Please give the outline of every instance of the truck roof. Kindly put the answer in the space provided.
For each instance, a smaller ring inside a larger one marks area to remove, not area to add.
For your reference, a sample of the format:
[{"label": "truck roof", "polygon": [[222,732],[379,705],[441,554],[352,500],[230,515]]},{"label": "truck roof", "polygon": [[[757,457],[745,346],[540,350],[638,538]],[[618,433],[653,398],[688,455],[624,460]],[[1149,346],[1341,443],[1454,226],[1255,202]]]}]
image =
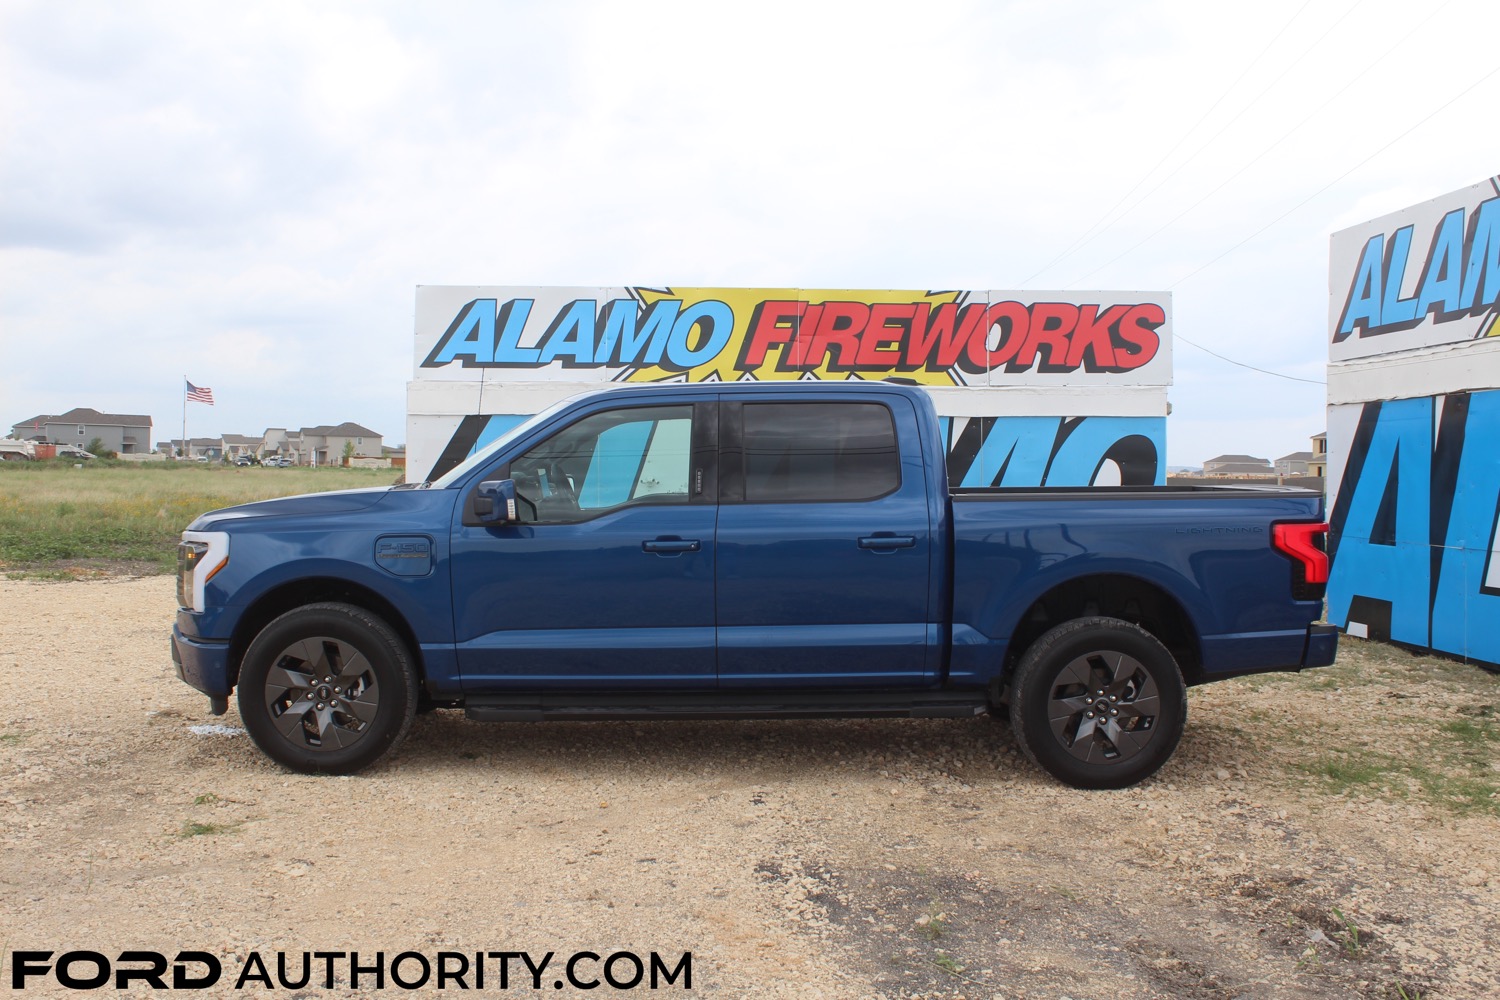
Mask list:
[{"label": "truck roof", "polygon": [[756,395],[817,390],[822,391],[874,392],[915,398],[926,397],[921,386],[905,382],[850,379],[843,381],[809,380],[680,383],[672,382],[619,383],[603,389],[586,391],[570,398],[578,400],[613,394],[655,389],[668,390],[675,395]]}]

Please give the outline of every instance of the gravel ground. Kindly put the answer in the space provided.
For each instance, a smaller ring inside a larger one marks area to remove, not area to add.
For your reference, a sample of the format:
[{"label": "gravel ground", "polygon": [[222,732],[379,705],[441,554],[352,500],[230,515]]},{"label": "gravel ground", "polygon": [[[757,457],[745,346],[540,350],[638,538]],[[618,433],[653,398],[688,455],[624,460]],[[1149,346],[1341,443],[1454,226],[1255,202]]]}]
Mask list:
[{"label": "gravel ground", "polygon": [[[728,997],[1482,997],[1500,995],[1499,679],[1476,669],[1347,640],[1338,665],[1325,671],[1224,682],[1192,691],[1187,733],[1175,759],[1154,780],[1121,792],[1079,792],[1057,785],[1025,762],[1007,729],[993,720],[476,724],[451,711],[419,717],[405,746],[364,775],[339,779],[290,775],[259,755],[231,713],[215,720],[204,699],[174,678],[166,645],[175,600],[170,577],[65,583],[0,582],[0,897],[6,984],[13,950],[205,950],[224,960],[227,981],[196,995],[226,995],[245,955],[312,951],[525,952],[659,952],[670,964],[692,952],[691,992]],[[309,997],[380,995],[340,973],[334,987],[276,993]],[[38,978],[27,993],[79,996]],[[516,966],[509,988],[529,993],[532,977]],[[1359,764],[1371,753],[1387,765],[1375,778]]]}]

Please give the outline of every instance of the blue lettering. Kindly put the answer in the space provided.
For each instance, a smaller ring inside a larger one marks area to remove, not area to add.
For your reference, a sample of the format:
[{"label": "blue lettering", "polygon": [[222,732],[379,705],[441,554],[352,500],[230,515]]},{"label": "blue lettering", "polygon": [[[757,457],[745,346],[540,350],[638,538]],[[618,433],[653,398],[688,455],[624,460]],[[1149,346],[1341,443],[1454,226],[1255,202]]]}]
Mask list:
[{"label": "blue lettering", "polygon": [[1464,251],[1464,209],[1457,209],[1445,215],[1435,235],[1415,305],[1415,315],[1424,317],[1436,307],[1439,316],[1456,310],[1461,300],[1461,275],[1459,270]]},{"label": "blue lettering", "polygon": [[[674,324],[667,348],[668,367],[680,372],[711,361],[726,346],[733,331],[734,317],[732,310],[726,303],[718,300],[704,300],[693,304],[683,311]],[[695,349],[690,346],[695,325],[702,331],[700,345]]]},{"label": "blue lettering", "polygon": [[1413,326],[1431,315],[1437,323],[1483,312],[1500,300],[1500,197],[1482,202],[1471,214],[1460,208],[1446,213],[1435,229],[1415,296],[1404,300],[1400,296],[1408,264],[1413,227],[1405,226],[1392,233],[1388,244],[1383,233],[1371,237],[1365,244],[1332,342],[1341,343],[1358,328],[1363,338]]},{"label": "blue lettering", "polygon": [[504,324],[494,351],[494,361],[496,365],[532,366],[537,364],[539,352],[536,348],[519,348],[520,338],[533,304],[532,299],[517,299],[509,302],[500,310],[504,318]]},{"label": "blue lettering", "polygon": [[1500,197],[1483,202],[1475,215],[1474,228],[1469,238],[1469,249],[1459,306],[1466,310],[1486,307],[1495,303],[1500,294]]},{"label": "blue lettering", "polygon": [[966,487],[1011,486],[1038,487],[1042,485],[1060,421],[1057,417],[1016,417],[998,419],[982,442],[960,485]]},{"label": "blue lettering", "polygon": [[1380,302],[1383,290],[1383,273],[1384,237],[1382,233],[1368,239],[1364,249],[1334,342],[1340,342],[1348,337],[1357,324],[1368,330],[1381,325]]},{"label": "blue lettering", "polygon": [[1381,326],[1390,326],[1411,321],[1416,315],[1416,299],[1400,299],[1400,292],[1408,259],[1413,227],[1406,225],[1395,232],[1390,246],[1385,269],[1385,284],[1381,307]]},{"label": "blue lettering", "polygon": [[1163,485],[1165,481],[1165,465],[1159,459],[1165,453],[1162,422],[1136,418],[1109,417],[1088,417],[1079,423],[1057,449],[1046,471],[1045,486],[1094,486],[1107,459],[1114,461],[1119,469],[1121,485]]},{"label": "blue lettering", "polygon": [[[1331,621],[1346,622],[1355,595],[1388,601],[1391,607],[1390,637],[1397,641],[1426,647],[1429,639],[1430,579],[1429,516],[1432,448],[1433,398],[1429,397],[1384,402],[1380,411],[1359,480],[1342,488],[1353,489],[1327,593]],[[1383,505],[1394,505],[1393,537],[1382,537],[1377,527]]]},{"label": "blue lettering", "polygon": [[465,366],[492,364],[494,359],[496,304],[495,299],[478,299],[467,303],[459,312],[426,359],[422,362],[421,367],[441,367],[457,360],[463,361]]},{"label": "blue lettering", "polygon": [[548,364],[562,357],[571,358],[570,367],[592,364],[595,356],[594,337],[596,301],[579,299],[572,302],[560,312],[542,338],[538,361],[542,364]]},{"label": "blue lettering", "polygon": [[[460,361],[464,367],[498,367],[510,365],[533,366],[537,360],[537,350],[518,348],[518,343],[533,303],[530,299],[510,300],[497,310],[497,301],[493,299],[478,299],[470,302],[461,309],[426,359],[422,362],[421,367],[441,367],[454,361]],[[497,321],[504,323],[499,337],[496,336]]]},{"label": "blue lettering", "polygon": [[1500,437],[1500,390],[1472,394],[1451,509],[1451,514],[1432,611],[1431,647],[1500,665],[1500,629],[1493,624],[1500,620],[1500,595],[1485,590],[1486,561],[1495,558],[1497,522],[1500,518],[1500,452],[1494,445]]},{"label": "blue lettering", "polygon": [[651,304],[641,316],[638,325],[636,304],[630,299],[616,299],[609,304],[594,363],[598,365],[623,364],[628,365],[659,364],[681,305],[681,300],[659,300]]}]

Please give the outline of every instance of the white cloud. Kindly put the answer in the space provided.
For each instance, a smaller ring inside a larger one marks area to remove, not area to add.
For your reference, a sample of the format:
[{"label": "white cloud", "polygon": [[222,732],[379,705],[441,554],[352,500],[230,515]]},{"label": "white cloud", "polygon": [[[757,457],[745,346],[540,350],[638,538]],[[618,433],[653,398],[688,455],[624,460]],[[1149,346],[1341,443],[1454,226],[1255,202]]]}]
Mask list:
[{"label": "white cloud", "polygon": [[[1430,12],[1391,0],[1356,5],[1149,3],[546,4],[53,4],[7,2],[0,14],[0,336],[19,363],[0,374],[9,419],[81,405],[156,415],[161,438],[178,427],[181,375],[214,387],[220,405],[189,414],[196,427],[229,432],[352,419],[402,439],[416,284],[726,283],[853,287],[1100,288],[1171,289],[1178,333],[1244,362],[1316,379],[1325,357],[1327,238],[1332,231],[1500,173],[1493,80],[1442,107],[1494,67],[1479,41],[1500,34],[1495,5],[1459,0]],[[1323,426],[1321,390],[1237,369],[1181,345],[1168,439],[1172,464],[1194,464],[1221,451],[1286,454]]]}]

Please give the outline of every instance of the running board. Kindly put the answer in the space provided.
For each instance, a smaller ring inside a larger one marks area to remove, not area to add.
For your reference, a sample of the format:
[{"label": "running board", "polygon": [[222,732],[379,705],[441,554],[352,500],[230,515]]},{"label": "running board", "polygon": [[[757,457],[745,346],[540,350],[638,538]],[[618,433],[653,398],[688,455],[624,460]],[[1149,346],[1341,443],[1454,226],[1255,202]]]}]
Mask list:
[{"label": "running board", "polygon": [[670,693],[592,695],[573,695],[559,693],[474,697],[466,700],[465,713],[472,721],[503,722],[682,719],[687,720],[823,718],[963,718],[984,714],[990,707],[982,692],[912,692],[904,696],[890,692],[721,692],[684,694]]}]

